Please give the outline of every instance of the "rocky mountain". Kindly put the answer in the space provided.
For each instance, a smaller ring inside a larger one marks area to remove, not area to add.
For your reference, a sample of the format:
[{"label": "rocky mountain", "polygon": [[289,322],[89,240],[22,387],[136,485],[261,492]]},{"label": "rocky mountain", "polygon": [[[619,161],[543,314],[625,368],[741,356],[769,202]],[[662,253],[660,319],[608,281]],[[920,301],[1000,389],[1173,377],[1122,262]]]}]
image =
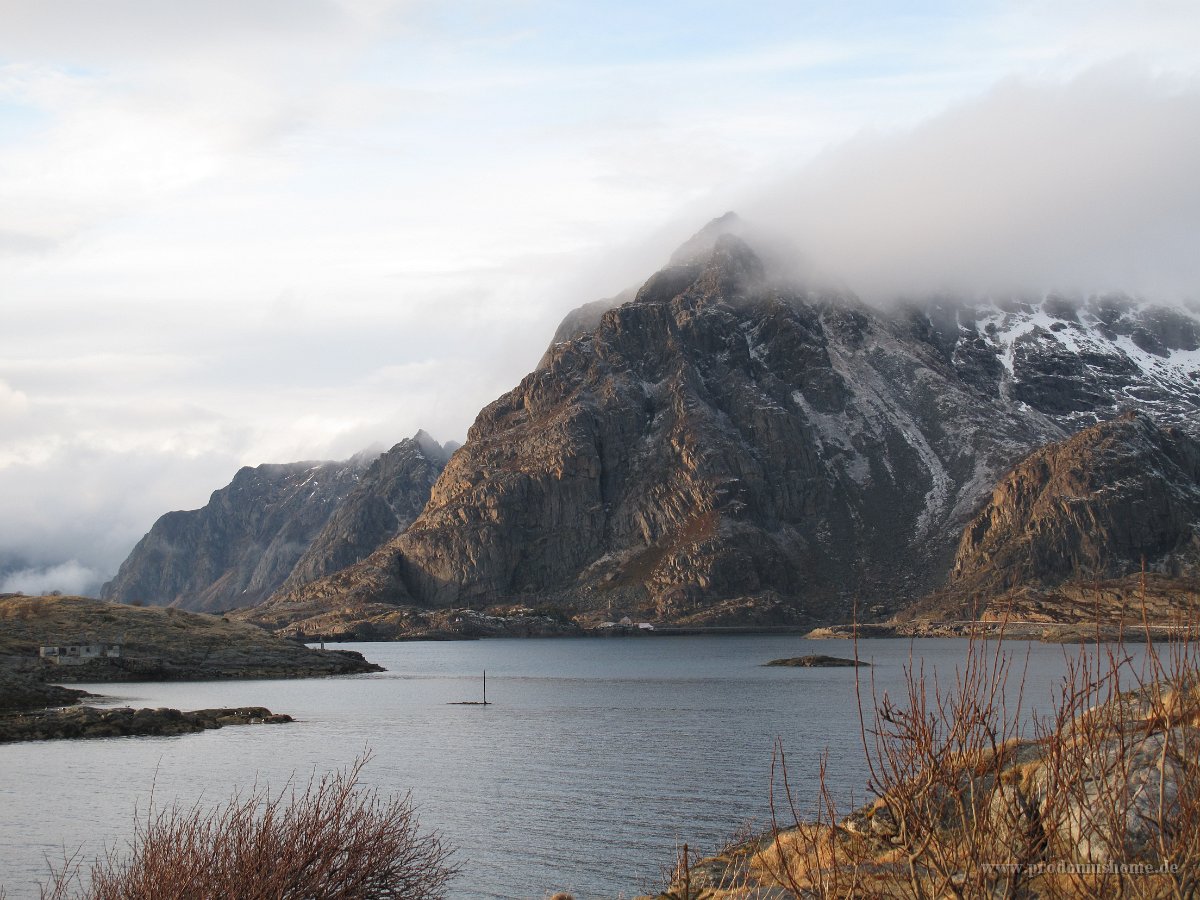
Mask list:
[{"label": "rocky mountain", "polygon": [[104,599],[207,611],[221,610],[260,603],[286,579],[298,560],[341,503],[356,486],[371,460],[358,457],[342,462],[305,462],[241,468],[228,486],[215,491],[203,509],[170,512],[160,517],[100,593]]},{"label": "rocky mountain", "polygon": [[1020,462],[1000,480],[986,505],[963,531],[947,586],[925,605],[932,609],[981,608],[994,601],[1017,597],[1025,614],[1052,593],[1058,600],[1049,606],[1072,607],[1086,604],[1088,596],[1108,608],[1140,589],[1142,564],[1155,576],[1148,584],[1155,597],[1186,588],[1200,573],[1200,443],[1179,428],[1161,428],[1143,413],[1129,412],[1116,419],[1087,428],[1068,439],[1044,446]]},{"label": "rocky mountain", "polygon": [[630,301],[601,313],[594,327],[573,322],[521,385],[480,412],[466,444],[447,465],[424,511],[405,532],[357,565],[271,599],[273,609],[354,603],[444,607],[529,599],[549,601],[599,617],[618,609],[678,620],[715,608],[731,618],[760,606],[783,603],[796,617],[844,617],[856,597],[911,599],[932,588],[951,565],[956,536],[996,476],[1027,451],[1065,433],[1071,424],[1010,396],[999,352],[996,387],[989,389],[927,320],[873,310],[848,297],[820,294],[773,281],[755,252],[720,223],[696,237]]},{"label": "rocky mountain", "polygon": [[323,527],[300,556],[282,585],[283,590],[290,590],[360,561],[385,542],[406,528],[422,510],[429,498],[431,489],[450,457],[454,445],[442,445],[421,429],[414,437],[403,440],[375,460],[329,517]]},{"label": "rocky mountain", "polygon": [[356,562],[408,526],[427,502],[431,488],[457,444],[442,445],[422,430],[380,455],[364,453],[342,462],[305,462],[242,468],[227,487],[216,491],[203,509],[168,513],[160,518],[102,590],[103,599],[212,611],[257,605],[282,586],[295,587]]},{"label": "rocky mountain", "polygon": [[[898,610],[942,584],[954,561],[959,535],[1004,472],[1031,451],[1134,406],[1200,437],[1200,317],[1195,310],[1152,306],[1124,296],[950,299],[872,308],[843,293],[808,288],[777,273],[747,243],[737,216],[725,215],[698,233],[639,289],[580,307],[565,319],[535,371],[479,414],[465,446],[446,464],[423,507],[417,502],[434,475],[436,452],[393,448],[329,520],[278,591],[251,615],[267,625],[305,632],[302,619],[349,634],[357,621],[393,624],[393,610],[441,610],[526,605],[575,613],[590,622],[626,613],[690,624],[778,624],[845,619],[856,599],[875,616]],[[388,467],[414,464],[419,455],[429,466],[412,468],[413,486],[400,486]]]}]

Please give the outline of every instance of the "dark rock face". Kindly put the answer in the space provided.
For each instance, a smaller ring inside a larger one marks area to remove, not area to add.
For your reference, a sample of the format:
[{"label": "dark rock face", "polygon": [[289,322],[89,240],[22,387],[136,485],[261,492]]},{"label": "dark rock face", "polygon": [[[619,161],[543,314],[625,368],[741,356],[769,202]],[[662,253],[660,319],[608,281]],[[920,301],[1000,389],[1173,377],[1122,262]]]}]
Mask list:
[{"label": "dark rock face", "polygon": [[1051,294],[1041,299],[999,301],[988,304],[966,304],[951,299],[910,308],[909,321],[913,334],[931,344],[963,377],[983,394],[1028,407],[1053,419],[1071,431],[1115,417],[1126,406],[1152,414],[1161,424],[1177,425],[1200,438],[1200,318],[1191,311],[1144,304],[1120,295],[1068,298]]},{"label": "dark rock face", "polygon": [[846,616],[857,593],[909,598],[928,590],[949,566],[955,535],[997,473],[1034,447],[1063,433],[1055,422],[976,388],[934,344],[903,319],[893,320],[845,298],[814,295],[770,283],[756,255],[738,238],[721,233],[705,253],[691,254],[647,280],[633,301],[603,313],[596,328],[552,347],[541,367],[478,416],[466,444],[447,465],[424,512],[404,533],[355,566],[273,599],[272,603],[377,602],[435,607],[477,605],[523,597],[542,598],[596,611],[612,604],[673,620],[730,598],[772,594],[826,619]]},{"label": "dark rock face", "polygon": [[1200,574],[1200,444],[1180,429],[1158,427],[1146,415],[1131,413],[1084,430],[1067,440],[1046,446],[1022,461],[1001,480],[988,503],[962,534],[948,590],[959,595],[995,596],[1021,585],[1052,587],[1074,577],[1116,578],[1138,571],[1144,557],[1149,571],[1175,577]]},{"label": "dark rock face", "polygon": [[200,510],[171,512],[161,517],[101,591],[103,599],[213,611],[258,604],[279,586],[345,497],[354,489],[370,461],[357,458],[343,462],[275,464],[241,469],[228,486],[214,492],[208,504]]},{"label": "dark rock face", "polygon": [[385,542],[407,528],[422,510],[429,498],[431,489],[451,455],[450,445],[440,445],[423,430],[413,437],[400,442],[373,462],[352,490],[335,510],[301,556],[282,585],[282,590],[290,590],[360,561]]}]

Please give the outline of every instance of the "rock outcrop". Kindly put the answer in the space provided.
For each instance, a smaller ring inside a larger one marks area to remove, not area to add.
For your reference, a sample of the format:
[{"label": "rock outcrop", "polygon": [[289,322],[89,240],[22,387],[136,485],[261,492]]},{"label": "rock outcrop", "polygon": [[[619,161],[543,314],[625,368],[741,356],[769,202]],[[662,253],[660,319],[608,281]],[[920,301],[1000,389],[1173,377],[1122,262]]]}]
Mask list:
[{"label": "rock outcrop", "polygon": [[0,672],[0,713],[19,710],[34,710],[52,707],[63,707],[72,705],[91,695],[86,691],[48,684],[41,680],[41,674],[31,669],[18,669],[2,668]]},{"label": "rock outcrop", "polygon": [[816,668],[852,667],[869,667],[870,663],[860,660],[817,654],[798,657],[776,659],[764,664],[765,667]]},{"label": "rock outcrop", "polygon": [[344,499],[355,488],[371,460],[358,457],[342,462],[304,462],[241,468],[229,485],[214,492],[207,505],[198,510],[169,512],[160,517],[100,593],[104,599],[207,611],[219,611],[259,603],[280,585]]},{"label": "rock outcrop", "polygon": [[21,741],[138,736],[174,736],[221,728],[230,725],[291,723],[293,718],[285,714],[276,714],[263,707],[249,707],[199,710],[185,712],[167,708],[100,708],[85,706],[63,710],[50,710],[12,715],[0,715],[0,743]]},{"label": "rock outcrop", "polygon": [[1143,588],[1142,580],[1133,577],[1143,566],[1157,577],[1148,582],[1151,597],[1185,587],[1200,574],[1200,443],[1178,428],[1159,428],[1149,417],[1132,411],[1117,419],[1087,428],[1065,441],[1053,443],[1032,453],[1003,477],[982,510],[964,530],[946,588],[935,598],[943,608],[971,605],[981,609],[997,598],[1012,594],[1028,608],[1031,592],[1046,598],[1065,591],[1067,582],[1084,582],[1069,588],[1081,594],[1074,606],[1100,603],[1108,608],[1104,592],[1117,579],[1125,579],[1121,593],[1128,596]]}]

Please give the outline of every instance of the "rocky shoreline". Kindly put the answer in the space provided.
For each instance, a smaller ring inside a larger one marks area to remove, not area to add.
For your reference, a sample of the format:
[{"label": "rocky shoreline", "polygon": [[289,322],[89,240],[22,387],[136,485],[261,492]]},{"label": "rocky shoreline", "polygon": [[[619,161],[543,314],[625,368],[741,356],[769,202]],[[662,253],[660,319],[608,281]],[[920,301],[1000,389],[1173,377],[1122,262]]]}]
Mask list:
[{"label": "rocky shoreline", "polygon": [[[820,820],[780,823],[777,830],[742,839],[710,856],[681,857],[662,893],[634,900],[701,900],[835,896],[1017,896],[1032,899],[1069,896],[1119,896],[1127,875],[1146,879],[1136,896],[1190,896],[1193,879],[1197,855],[1192,828],[1200,809],[1195,754],[1200,742],[1200,693],[1194,656],[1181,673],[1116,696],[1093,681],[1067,698],[1055,729],[1024,736],[1007,731],[995,742],[984,736],[933,744],[929,755],[875,792],[874,799],[845,815],[823,806]],[[906,752],[895,737],[906,712],[880,711],[892,752]],[[959,719],[960,736],[977,726]]]},{"label": "rocky shoreline", "polygon": [[[172,608],[143,608],[80,597],[36,597],[0,595],[0,670],[19,674],[20,678],[46,682],[90,682],[317,677],[382,671],[380,667],[351,650],[316,650],[245,623],[230,621],[223,617],[186,612]],[[41,658],[40,647],[78,647],[87,645],[104,646],[113,653],[63,658],[63,664],[54,664],[58,657]]]},{"label": "rocky shoreline", "polygon": [[84,698],[95,696],[85,691],[46,683],[33,673],[0,670],[0,715],[8,712],[70,706],[79,702]]},{"label": "rocky shoreline", "polygon": [[70,683],[149,681],[196,681],[295,678],[310,678],[384,671],[383,667],[369,662],[360,652],[342,649],[310,650],[313,658],[281,659],[266,657],[260,660],[224,661],[217,665],[191,664],[158,657],[132,657],[93,660],[81,665],[69,667],[48,666],[38,670],[47,680]]},{"label": "rocky shoreline", "polygon": [[976,638],[1039,641],[1047,643],[1080,643],[1143,642],[1148,638],[1153,641],[1167,641],[1188,633],[1188,626],[1161,624],[1146,625],[1132,621],[1128,623],[1038,622],[987,620],[964,620],[960,621],[916,621],[822,626],[806,632],[804,636],[809,639],[946,638]]},{"label": "rocky shoreline", "polygon": [[231,725],[290,723],[294,721],[290,715],[273,713],[264,707],[248,707],[187,711],[165,708],[102,708],[82,706],[73,708],[46,710],[0,715],[0,743],[64,739],[81,739],[132,736],[173,736],[217,729]]}]

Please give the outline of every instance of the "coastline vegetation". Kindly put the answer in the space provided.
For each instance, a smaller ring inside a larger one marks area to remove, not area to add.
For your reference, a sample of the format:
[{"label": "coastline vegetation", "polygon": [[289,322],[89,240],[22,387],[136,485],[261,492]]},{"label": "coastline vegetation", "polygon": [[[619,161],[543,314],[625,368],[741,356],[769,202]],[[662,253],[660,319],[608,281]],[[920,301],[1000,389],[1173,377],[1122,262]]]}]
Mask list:
[{"label": "coastline vegetation", "polygon": [[772,765],[772,827],[767,834],[741,840],[704,859],[683,848],[658,900],[710,900],[758,897],[833,898],[1013,898],[1193,898],[1200,895],[1200,632],[1193,624],[1156,645],[1145,626],[1135,653],[1124,642],[1084,644],[1073,650],[1049,714],[1025,710],[1025,673],[1004,638],[973,637],[966,658],[949,679],[926,671],[921,661],[909,659],[902,696],[877,695],[871,677],[857,675],[861,748],[868,766],[870,802],[856,809],[841,809],[825,783],[825,760],[811,785],[793,784],[783,746],[777,745]]}]

